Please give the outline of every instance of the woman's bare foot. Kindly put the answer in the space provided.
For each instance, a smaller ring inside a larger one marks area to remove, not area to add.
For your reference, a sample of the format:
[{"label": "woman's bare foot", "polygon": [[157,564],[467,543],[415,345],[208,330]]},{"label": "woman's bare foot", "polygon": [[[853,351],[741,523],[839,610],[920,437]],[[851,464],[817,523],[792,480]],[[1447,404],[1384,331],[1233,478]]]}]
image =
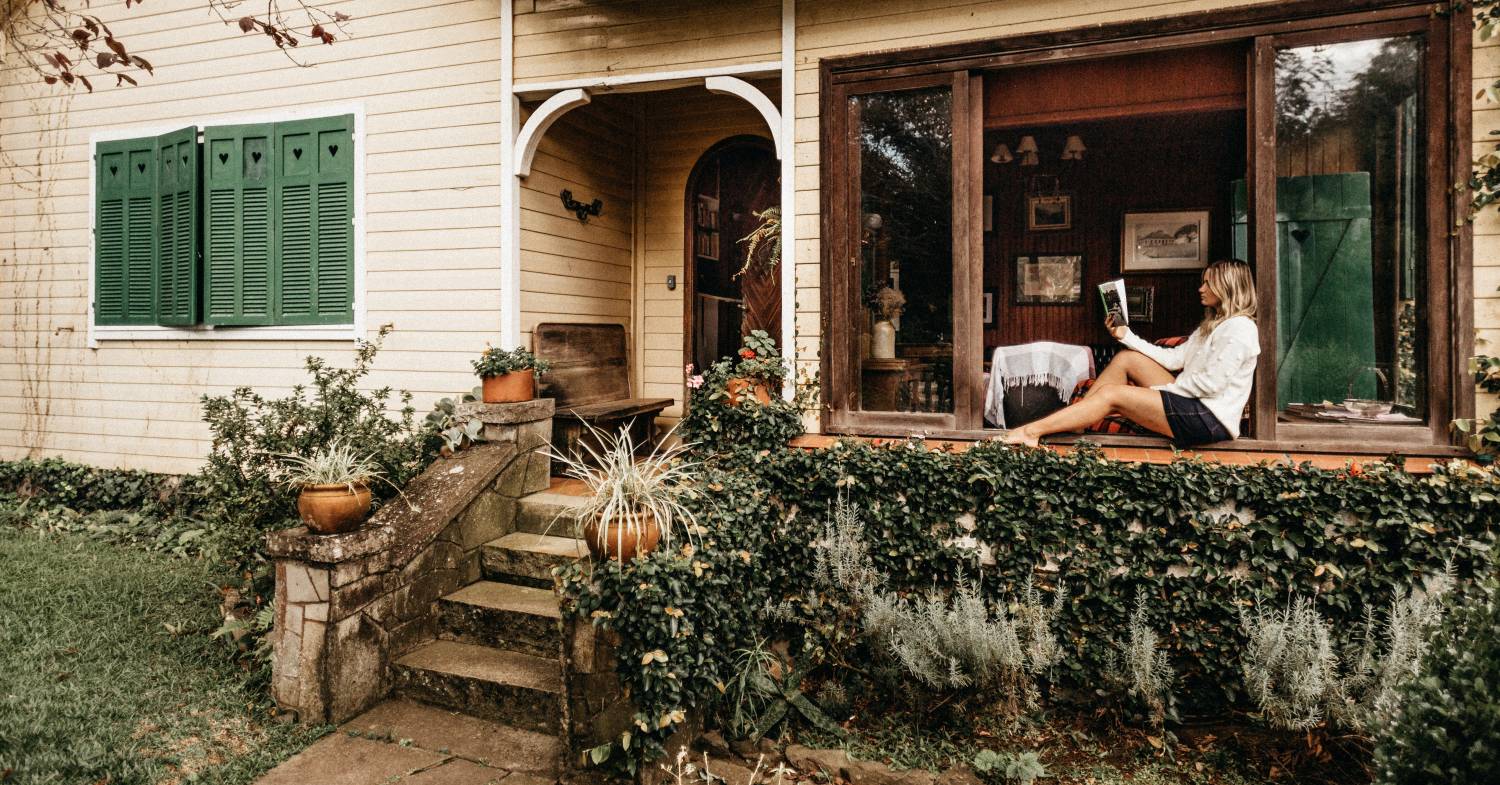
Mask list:
[{"label": "woman's bare foot", "polygon": [[1007,432],[1002,441],[1006,444],[1021,445],[1031,447],[1035,447],[1039,446],[1039,436],[1033,435],[1028,426],[1012,429]]}]

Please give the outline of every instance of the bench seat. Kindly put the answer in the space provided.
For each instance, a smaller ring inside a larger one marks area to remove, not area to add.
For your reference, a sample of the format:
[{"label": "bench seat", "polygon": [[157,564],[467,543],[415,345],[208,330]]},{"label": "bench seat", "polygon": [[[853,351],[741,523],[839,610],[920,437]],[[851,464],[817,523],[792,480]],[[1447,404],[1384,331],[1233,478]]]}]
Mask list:
[{"label": "bench seat", "polygon": [[655,416],[676,401],[670,398],[633,398],[628,399],[576,405],[559,404],[554,417],[584,421],[627,418],[647,414]]},{"label": "bench seat", "polygon": [[541,395],[555,399],[552,441],[553,449],[560,454],[587,454],[586,446],[600,449],[592,430],[613,434],[625,427],[638,449],[648,450],[655,444],[654,422],[664,409],[676,403],[673,398],[638,398],[630,396],[625,328],[613,324],[541,323],[533,329],[533,349],[537,356],[550,362],[553,368],[541,378]]}]

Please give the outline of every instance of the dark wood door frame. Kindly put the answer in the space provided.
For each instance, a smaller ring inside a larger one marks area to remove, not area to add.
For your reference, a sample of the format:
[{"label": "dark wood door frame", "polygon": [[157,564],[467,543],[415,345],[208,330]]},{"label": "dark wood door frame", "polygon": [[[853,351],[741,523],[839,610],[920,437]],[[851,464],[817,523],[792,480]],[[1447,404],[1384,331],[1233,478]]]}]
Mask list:
[{"label": "dark wood door frame", "polygon": [[[1390,30],[1421,29],[1427,33],[1428,166],[1432,167],[1428,192],[1428,367],[1429,375],[1429,428],[1400,431],[1359,425],[1363,448],[1442,454],[1459,453],[1444,433],[1447,419],[1473,416],[1474,392],[1459,377],[1473,345],[1472,228],[1466,220],[1467,193],[1442,186],[1465,178],[1469,169],[1472,14],[1466,7],[1444,16],[1432,15],[1432,6],[1403,0],[1299,0],[1288,2],[945,45],[826,59],[820,63],[821,289],[821,376],[825,384],[824,431],[830,433],[907,433],[923,428],[953,436],[984,437],[972,414],[983,391],[972,389],[946,423],[917,415],[863,416],[846,406],[851,395],[848,348],[840,346],[849,313],[845,267],[851,154],[844,100],[851,94],[952,76],[958,106],[958,81],[980,71],[1238,41],[1261,42],[1250,48],[1247,81],[1247,174],[1252,190],[1251,243],[1259,259],[1275,227],[1258,227],[1253,218],[1267,195],[1273,196],[1274,171],[1263,150],[1275,150],[1264,131],[1275,119],[1256,115],[1274,89],[1265,77],[1267,42],[1311,35],[1365,37]],[[1350,435],[1326,426],[1276,427],[1273,380],[1258,372],[1253,435],[1234,442],[1234,449],[1289,449],[1348,448]],[[966,194],[955,187],[954,228],[978,216],[979,187]],[[956,290],[954,303],[957,334],[971,332],[960,325],[979,320],[977,298]],[[955,159],[966,157],[970,182],[982,182],[983,150],[970,149],[965,156],[955,138]],[[1262,302],[1275,303],[1275,276],[1256,275]],[[975,377],[959,368],[966,363],[955,347],[955,377]],[[955,239],[955,257],[974,242],[973,237]],[[972,100],[966,110],[980,118],[983,101]],[[1158,443],[1161,439],[1116,436],[1132,443]],[[964,264],[982,270],[982,257]],[[955,116],[955,135],[967,123]]]},{"label": "dark wood door frame", "polygon": [[[688,176],[684,190],[684,212],[683,265],[682,282],[684,311],[683,316],[683,356],[686,362],[691,362],[694,352],[694,332],[693,325],[696,296],[696,260],[694,250],[695,211],[697,185],[705,166],[719,154],[738,147],[748,147],[775,154],[774,143],[768,138],[751,134],[741,134],[726,138],[712,145],[699,156]],[[782,321],[790,317],[787,313],[781,313]],[[785,269],[778,269],[779,274],[785,274]],[[721,237],[721,256],[724,245]]]}]

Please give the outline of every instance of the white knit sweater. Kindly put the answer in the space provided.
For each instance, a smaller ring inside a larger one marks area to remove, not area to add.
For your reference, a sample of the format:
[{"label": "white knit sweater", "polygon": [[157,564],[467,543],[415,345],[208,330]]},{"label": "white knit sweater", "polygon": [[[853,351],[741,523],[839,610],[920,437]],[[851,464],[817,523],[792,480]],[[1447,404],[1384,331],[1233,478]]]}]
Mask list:
[{"label": "white knit sweater", "polygon": [[1245,315],[1224,320],[1205,336],[1201,330],[1195,331],[1186,342],[1176,347],[1162,347],[1146,341],[1128,331],[1121,341],[1125,346],[1146,355],[1170,371],[1181,371],[1174,382],[1152,388],[1200,400],[1223,424],[1233,439],[1238,436],[1242,413],[1250,395],[1260,346],[1258,330],[1255,321]]}]

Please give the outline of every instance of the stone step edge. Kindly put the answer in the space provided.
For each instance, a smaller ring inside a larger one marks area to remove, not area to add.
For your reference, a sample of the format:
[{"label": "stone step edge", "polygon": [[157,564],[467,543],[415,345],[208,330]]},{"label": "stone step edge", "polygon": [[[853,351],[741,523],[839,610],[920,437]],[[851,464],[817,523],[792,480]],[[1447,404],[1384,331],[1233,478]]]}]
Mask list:
[{"label": "stone step edge", "polygon": [[[488,646],[435,639],[396,659],[393,666],[444,674],[450,676],[557,695],[561,695],[563,690],[561,671],[556,661]],[[453,658],[459,659],[459,667],[453,667]]]},{"label": "stone step edge", "polygon": [[[531,586],[487,579],[481,579],[441,598],[439,601],[470,606],[484,610],[541,617],[554,620],[562,618],[560,601],[553,591]],[[498,602],[484,602],[474,595],[480,591],[489,590],[491,586],[511,588],[515,594],[528,595],[545,595],[552,602],[547,608],[548,612],[538,613],[535,608],[526,605],[517,597],[505,598]]]}]

